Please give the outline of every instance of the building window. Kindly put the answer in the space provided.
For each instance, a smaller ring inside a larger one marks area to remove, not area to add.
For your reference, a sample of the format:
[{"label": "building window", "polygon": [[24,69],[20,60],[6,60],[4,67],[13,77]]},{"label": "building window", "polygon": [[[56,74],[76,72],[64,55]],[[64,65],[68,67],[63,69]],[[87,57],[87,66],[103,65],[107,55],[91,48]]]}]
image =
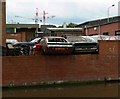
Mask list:
[{"label": "building window", "polygon": [[14,28],[7,28],[6,31],[8,33],[14,33]]},{"label": "building window", "polygon": [[91,34],[88,36],[98,35],[98,33],[94,34],[95,33]]},{"label": "building window", "polygon": [[103,35],[109,35],[109,32],[104,32]]},{"label": "building window", "polygon": [[120,30],[116,31],[115,32],[115,36],[119,36],[118,35],[120,36]]}]

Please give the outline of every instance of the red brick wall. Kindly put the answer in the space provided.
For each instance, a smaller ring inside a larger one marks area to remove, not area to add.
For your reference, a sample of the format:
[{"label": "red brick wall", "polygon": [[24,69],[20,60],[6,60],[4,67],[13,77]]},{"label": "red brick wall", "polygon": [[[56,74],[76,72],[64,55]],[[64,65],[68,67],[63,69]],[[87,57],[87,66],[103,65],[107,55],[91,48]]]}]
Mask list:
[{"label": "red brick wall", "polygon": [[20,42],[26,41],[26,36],[25,32],[21,32],[23,33],[14,33],[12,34],[6,33],[6,39],[15,39],[19,41]]},{"label": "red brick wall", "polygon": [[[110,55],[108,54],[112,55],[116,55],[120,54],[119,49],[120,51],[120,40],[117,41],[113,40],[106,40],[102,41],[99,41],[99,54],[102,55]],[[103,44],[103,42],[104,42],[104,43]]]},{"label": "red brick wall", "polygon": [[[20,85],[26,83],[31,84],[37,82],[35,83],[39,83],[42,81],[46,81],[65,80],[92,80],[108,78],[118,78],[118,56],[115,51],[115,54],[111,53],[107,53],[108,49],[112,47],[114,46],[112,45],[118,46],[118,44],[120,48],[120,41],[119,44],[117,41],[108,43],[109,46],[107,47],[102,46],[106,44],[106,41],[100,41],[100,53],[96,55],[92,54],[87,55],[87,54],[72,55],[56,56],[48,56],[44,55],[36,56],[15,56],[13,57],[9,56],[3,57],[2,74],[3,79],[2,80],[3,86],[8,85],[11,83],[15,84],[16,85]],[[102,51],[103,49],[103,53]]]},{"label": "red brick wall", "polygon": [[119,26],[117,25],[120,24],[120,22],[118,23],[114,23],[107,25],[105,25],[101,26],[101,33],[103,34],[105,32],[109,32],[110,37],[111,36],[115,35],[115,31],[120,30]]},{"label": "red brick wall", "polygon": [[6,33],[5,37],[7,38],[5,39],[16,39],[20,42],[29,41],[31,41],[31,38],[32,40],[35,36],[35,29],[26,29],[22,28],[24,29],[17,29],[17,33]]},{"label": "red brick wall", "polygon": [[[110,36],[114,36],[115,35],[115,31],[120,30],[118,24],[120,24],[120,22],[119,23],[117,22],[116,23],[106,24],[106,25],[103,25],[99,27],[99,26],[96,27],[98,29],[94,30],[94,27],[88,29],[88,35],[91,35],[91,34],[99,34],[100,33],[102,35],[103,33],[105,33],[105,32],[109,32],[109,34]],[[86,32],[86,31],[85,32]],[[86,34],[86,33],[85,34]]]},{"label": "red brick wall", "polygon": [[70,33],[66,32],[56,32],[54,33],[58,36],[66,35],[67,36],[80,36],[85,35],[83,33],[79,32],[68,32]]}]

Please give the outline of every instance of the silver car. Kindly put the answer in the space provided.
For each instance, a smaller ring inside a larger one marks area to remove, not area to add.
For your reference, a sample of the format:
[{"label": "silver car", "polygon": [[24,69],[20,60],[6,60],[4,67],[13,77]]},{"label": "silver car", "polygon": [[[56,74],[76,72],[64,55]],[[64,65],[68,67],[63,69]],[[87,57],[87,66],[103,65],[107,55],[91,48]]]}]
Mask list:
[{"label": "silver car", "polygon": [[73,43],[74,47],[74,51],[75,53],[78,52],[98,52],[98,43],[92,38],[88,36],[68,36],[67,38],[69,42]]},{"label": "silver car", "polygon": [[42,38],[42,39],[40,43],[42,47],[43,52],[46,54],[69,54],[73,52],[73,44],[69,42],[63,37],[49,36],[50,37],[46,37]]}]

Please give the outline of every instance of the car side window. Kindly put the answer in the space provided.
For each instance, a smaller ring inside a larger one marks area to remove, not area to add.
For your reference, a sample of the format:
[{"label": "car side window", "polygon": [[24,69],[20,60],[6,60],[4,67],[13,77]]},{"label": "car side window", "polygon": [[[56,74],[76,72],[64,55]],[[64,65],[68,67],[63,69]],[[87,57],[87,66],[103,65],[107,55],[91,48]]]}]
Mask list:
[{"label": "car side window", "polygon": [[54,38],[48,38],[48,42],[55,42]]},{"label": "car side window", "polygon": [[61,39],[61,42],[68,42],[64,39]]},{"label": "car side window", "polygon": [[40,44],[43,44],[44,43],[44,39],[41,39]]}]

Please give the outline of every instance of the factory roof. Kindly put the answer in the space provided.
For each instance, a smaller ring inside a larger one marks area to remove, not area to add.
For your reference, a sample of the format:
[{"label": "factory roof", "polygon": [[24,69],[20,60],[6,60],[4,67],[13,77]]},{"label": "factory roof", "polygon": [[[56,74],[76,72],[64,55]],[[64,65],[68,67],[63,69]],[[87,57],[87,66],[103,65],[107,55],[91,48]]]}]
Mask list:
[{"label": "factory roof", "polygon": [[73,32],[77,31],[76,32],[82,31],[82,28],[47,28],[48,30],[53,31],[62,31],[60,32],[65,31],[75,31]]},{"label": "factory roof", "polygon": [[6,28],[39,28],[39,24],[6,24]]},{"label": "factory roof", "polygon": [[120,16],[114,16],[116,17],[111,17],[110,16],[109,21],[108,23],[108,18],[99,19],[95,20],[88,21],[80,24],[75,27],[82,27],[83,25],[87,25],[87,27],[92,27],[100,25],[111,24],[111,23],[120,22]]}]

